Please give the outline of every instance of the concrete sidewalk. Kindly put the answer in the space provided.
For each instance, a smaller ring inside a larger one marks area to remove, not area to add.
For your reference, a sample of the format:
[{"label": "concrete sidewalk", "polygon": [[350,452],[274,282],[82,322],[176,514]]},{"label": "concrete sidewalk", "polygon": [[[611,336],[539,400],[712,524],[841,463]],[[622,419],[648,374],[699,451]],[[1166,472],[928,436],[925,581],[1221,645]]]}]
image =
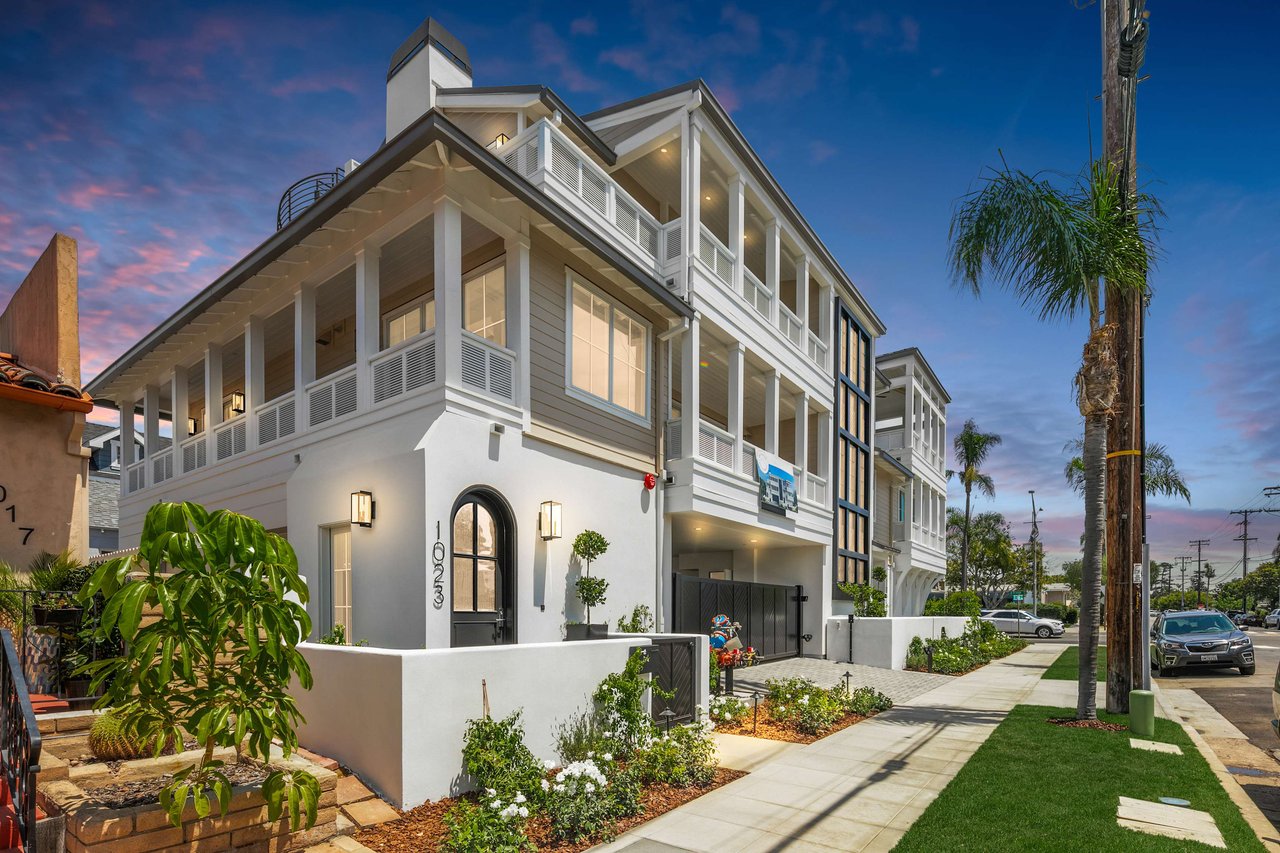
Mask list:
[{"label": "concrete sidewalk", "polygon": [[646,853],[674,851],[889,851],[1015,705],[1025,702],[1049,664],[1064,650],[1060,645],[1032,645],[1021,652],[946,683],[873,718],[762,763],[753,773],[642,825],[595,850]]}]

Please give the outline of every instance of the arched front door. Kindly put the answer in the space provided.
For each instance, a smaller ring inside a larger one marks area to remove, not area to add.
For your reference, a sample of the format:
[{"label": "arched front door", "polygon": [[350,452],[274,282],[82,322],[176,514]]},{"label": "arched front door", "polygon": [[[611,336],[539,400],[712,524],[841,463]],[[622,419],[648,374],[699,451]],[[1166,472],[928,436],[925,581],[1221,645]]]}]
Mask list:
[{"label": "arched front door", "polygon": [[498,495],[482,490],[473,490],[463,495],[456,504],[452,522],[452,643],[454,647],[504,644],[515,642],[514,605],[515,598],[514,531],[510,511]]}]

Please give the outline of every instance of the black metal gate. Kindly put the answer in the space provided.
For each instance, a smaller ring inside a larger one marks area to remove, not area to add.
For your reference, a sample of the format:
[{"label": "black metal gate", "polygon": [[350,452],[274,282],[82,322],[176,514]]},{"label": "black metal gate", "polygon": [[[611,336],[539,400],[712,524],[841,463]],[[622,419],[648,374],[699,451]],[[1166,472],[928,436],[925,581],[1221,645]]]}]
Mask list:
[{"label": "black metal gate", "polygon": [[710,634],[713,616],[724,613],[733,621],[740,623],[739,635],[744,647],[753,647],[760,661],[797,656],[800,652],[802,630],[801,615],[803,588],[799,585],[779,585],[712,579],[676,574],[673,583],[675,629],[677,633]]},{"label": "black metal gate", "polygon": [[[644,648],[648,653],[648,664],[646,668],[659,688],[671,695],[666,697],[653,693],[651,703],[651,713],[656,722],[673,724],[690,722],[694,720],[695,700],[697,693],[695,659],[698,641],[694,639],[654,637],[652,645]],[[669,709],[674,716],[666,717],[662,714]]]}]

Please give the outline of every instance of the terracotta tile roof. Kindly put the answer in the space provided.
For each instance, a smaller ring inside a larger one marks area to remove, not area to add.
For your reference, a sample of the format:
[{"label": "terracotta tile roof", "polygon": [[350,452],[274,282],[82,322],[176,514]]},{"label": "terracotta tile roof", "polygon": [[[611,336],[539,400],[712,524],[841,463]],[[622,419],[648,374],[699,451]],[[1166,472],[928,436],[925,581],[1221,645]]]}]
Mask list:
[{"label": "terracotta tile roof", "polygon": [[[0,352],[0,391],[10,391],[0,396],[19,398],[37,405],[44,405],[56,408],[70,408],[81,411],[89,411],[92,407],[92,399],[79,388],[56,379],[52,380],[19,362],[12,354]],[[60,400],[54,398],[68,398]]]}]

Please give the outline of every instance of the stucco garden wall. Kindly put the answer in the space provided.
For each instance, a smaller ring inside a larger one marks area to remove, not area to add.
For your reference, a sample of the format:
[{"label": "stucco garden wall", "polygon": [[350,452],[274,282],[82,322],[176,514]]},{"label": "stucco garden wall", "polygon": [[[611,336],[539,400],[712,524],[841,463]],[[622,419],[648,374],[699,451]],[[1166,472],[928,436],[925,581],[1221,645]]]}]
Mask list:
[{"label": "stucco garden wall", "polygon": [[[965,617],[857,617],[852,622],[845,616],[828,618],[826,625],[828,659],[899,670],[904,668],[908,647],[912,639],[917,636],[927,639],[939,638],[943,630],[951,637],[961,634],[969,620]],[[850,632],[852,626],[852,659],[850,659]]]}]

